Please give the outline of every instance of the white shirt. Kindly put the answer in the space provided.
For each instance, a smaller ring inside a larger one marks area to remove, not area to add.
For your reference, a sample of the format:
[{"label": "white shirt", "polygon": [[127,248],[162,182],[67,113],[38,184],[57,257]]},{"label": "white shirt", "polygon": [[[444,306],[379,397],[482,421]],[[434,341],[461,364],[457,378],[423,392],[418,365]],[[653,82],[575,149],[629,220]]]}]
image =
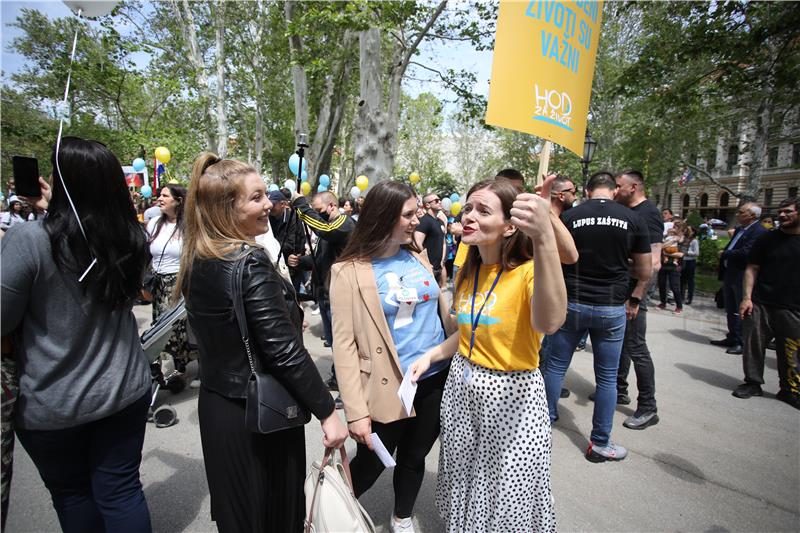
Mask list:
[{"label": "white shirt", "polygon": [[[165,221],[156,238],[150,242],[150,252],[152,256],[152,269],[158,274],[174,274],[178,272],[180,267],[180,256],[182,244],[182,235],[176,229],[176,223],[170,223]],[[150,220],[147,225],[147,233],[151,238],[156,229],[157,224],[161,217],[157,217]]]}]

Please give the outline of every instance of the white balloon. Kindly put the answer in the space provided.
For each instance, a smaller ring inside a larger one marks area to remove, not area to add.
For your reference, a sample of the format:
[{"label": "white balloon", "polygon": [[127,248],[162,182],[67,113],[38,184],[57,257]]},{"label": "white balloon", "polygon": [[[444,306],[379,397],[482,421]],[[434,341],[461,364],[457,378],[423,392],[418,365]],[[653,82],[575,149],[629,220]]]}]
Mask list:
[{"label": "white balloon", "polygon": [[102,0],[63,0],[64,4],[72,10],[77,15],[80,11],[80,16],[92,18],[104,16],[110,14],[114,7],[119,3],[118,1]]},{"label": "white balloon", "polygon": [[285,181],[284,186],[286,188],[295,193],[297,189],[296,182],[290,179]]},{"label": "white balloon", "polygon": [[356,186],[353,186],[350,191],[350,196],[355,199],[361,196],[362,192],[360,188]]},{"label": "white balloon", "polygon": [[452,202],[450,198],[442,198],[441,203],[442,207],[444,210],[449,212],[451,208]]}]

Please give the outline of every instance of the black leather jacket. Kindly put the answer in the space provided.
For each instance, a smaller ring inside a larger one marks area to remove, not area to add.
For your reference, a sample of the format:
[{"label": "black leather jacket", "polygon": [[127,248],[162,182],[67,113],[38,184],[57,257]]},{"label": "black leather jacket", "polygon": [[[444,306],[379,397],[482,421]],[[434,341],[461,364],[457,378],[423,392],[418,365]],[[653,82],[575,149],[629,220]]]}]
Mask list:
[{"label": "black leather jacket", "polygon": [[[251,346],[257,371],[271,374],[282,382],[287,389],[319,419],[324,419],[334,411],[334,403],[303,343],[302,332],[302,312],[295,299],[292,286],[282,279],[263,250],[257,249],[248,255],[242,273],[242,294]],[[235,262],[213,259],[197,261],[193,264],[186,305],[189,324],[195,334],[200,354],[203,387],[230,398],[245,398],[246,385],[251,373],[246,352],[235,317],[232,296],[232,275]]]}]

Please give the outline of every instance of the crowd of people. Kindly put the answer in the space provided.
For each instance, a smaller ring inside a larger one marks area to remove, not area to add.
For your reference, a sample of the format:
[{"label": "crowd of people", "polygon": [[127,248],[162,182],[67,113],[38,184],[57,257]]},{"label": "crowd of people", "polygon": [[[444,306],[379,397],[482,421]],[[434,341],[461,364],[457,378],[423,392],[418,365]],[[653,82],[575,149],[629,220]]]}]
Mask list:
[{"label": "crowd of people", "polygon": [[[592,174],[580,199],[577,184],[566,176],[549,175],[534,193],[525,192],[524,176],[510,168],[469,188],[460,214],[447,213],[436,191],[420,196],[411,185],[385,179],[355,201],[324,191],[309,197],[287,189],[269,190],[251,165],[205,153],[195,160],[188,188],[168,183],[148,210],[134,208],[118,159],[101,143],[66,137],[52,156],[60,178],[41,182],[42,197],[26,199],[43,218],[26,223],[13,198],[2,242],[3,428],[3,519],[6,515],[15,434],[40,471],[64,531],[150,531],[150,518],[139,475],[152,378],[131,309],[149,287],[154,320],[181,300],[188,316],[174,325],[159,360],[164,380],[182,380],[189,360],[198,359],[198,418],[213,519],[221,532],[301,531],[304,526],[305,433],[302,425],[255,433],[247,420],[249,392],[256,372],[272,375],[322,426],[324,448],[340,448],[349,436],[357,445],[351,464],[353,495],[365,494],[386,468],[374,451],[378,444],[395,456],[390,530],[413,532],[413,509],[424,478],[426,455],[441,440],[435,502],[448,531],[555,531],[557,522],[550,480],[551,432],[574,351],[590,339],[596,380],[592,425],[585,456],[591,462],[623,461],[628,451],[612,438],[614,405],[632,403],[628,378],[632,363],[638,392],[635,412],[622,423],[625,428],[640,431],[658,423],[655,371],[646,336],[649,292],[658,287],[658,308],[666,309],[669,287],[677,314],[693,302],[699,231],[646,199],[644,175],[634,169]],[[795,197],[780,204],[777,227],[769,232],[757,222],[761,212],[752,201],[737,210],[738,228],[720,256],[729,336],[715,343],[742,354],[745,382],[732,393],[740,399],[762,394],[765,345],[775,338],[781,400],[800,409],[800,312],[799,295],[800,224]],[[304,344],[303,300],[315,301],[334,362],[329,379],[323,380]],[[406,406],[397,391],[406,379],[417,385],[412,404]]]}]

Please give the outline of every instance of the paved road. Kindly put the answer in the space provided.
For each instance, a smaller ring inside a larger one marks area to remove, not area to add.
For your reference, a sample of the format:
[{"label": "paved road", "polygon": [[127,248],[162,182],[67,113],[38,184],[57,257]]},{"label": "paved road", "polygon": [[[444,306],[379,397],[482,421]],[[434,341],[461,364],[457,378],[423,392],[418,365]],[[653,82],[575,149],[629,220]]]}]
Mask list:
[{"label": "paved road", "polygon": [[[591,464],[583,458],[591,423],[592,404],[586,397],[594,389],[590,351],[577,352],[565,384],[573,393],[560,404],[560,421],[554,426],[552,480],[560,531],[800,531],[800,412],[773,398],[778,389],[775,354],[768,351],[765,397],[739,401],[729,393],[741,380],[741,358],[709,345],[707,340],[724,336],[724,317],[711,301],[700,298],[680,316],[656,309],[649,314],[648,340],[655,361],[660,424],[641,432],[624,429],[622,422],[634,409],[618,406],[612,439],[629,448],[630,456],[622,463]],[[142,478],[156,532],[215,532],[209,513],[209,500],[200,444],[195,389],[176,394],[160,393],[158,403],[172,403],[179,413],[180,423],[164,430],[148,426],[143,455]],[[39,476],[22,448],[18,447],[7,528],[10,533],[58,531],[58,522]],[[414,512],[418,531],[435,532],[444,529],[433,504],[438,453],[437,446],[428,458],[426,477]],[[385,473],[361,500],[382,531],[387,531],[392,495],[390,473]],[[319,342],[320,320],[306,312],[312,324],[306,342],[325,377],[330,366],[330,351]],[[310,462],[322,455],[320,426],[314,421],[307,428],[307,456]],[[144,328],[149,318],[149,307],[136,307],[136,314]]]}]

